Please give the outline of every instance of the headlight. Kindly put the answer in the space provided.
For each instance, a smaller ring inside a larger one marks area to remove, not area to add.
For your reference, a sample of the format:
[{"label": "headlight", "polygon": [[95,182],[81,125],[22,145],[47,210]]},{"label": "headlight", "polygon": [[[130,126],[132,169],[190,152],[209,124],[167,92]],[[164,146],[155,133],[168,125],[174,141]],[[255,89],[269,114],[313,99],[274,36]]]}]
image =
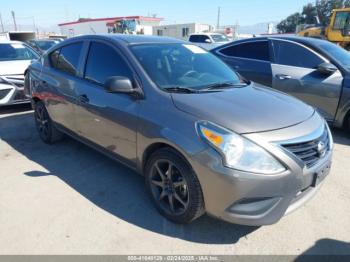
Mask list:
[{"label": "headlight", "polygon": [[201,122],[197,124],[199,135],[217,150],[223,157],[224,165],[230,168],[248,172],[263,174],[276,174],[286,170],[284,166],[270,154],[266,150],[247,139],[226,129],[208,122]]}]

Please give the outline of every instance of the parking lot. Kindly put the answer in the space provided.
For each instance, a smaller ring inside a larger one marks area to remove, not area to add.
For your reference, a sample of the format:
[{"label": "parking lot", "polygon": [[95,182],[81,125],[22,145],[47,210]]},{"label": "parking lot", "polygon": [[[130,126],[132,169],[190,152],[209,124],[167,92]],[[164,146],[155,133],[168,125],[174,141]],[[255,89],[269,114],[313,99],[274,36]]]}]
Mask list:
[{"label": "parking lot", "polygon": [[0,116],[0,254],[7,254],[243,254],[350,254],[350,135],[340,130],[333,130],[335,143],[333,168],[323,187],[313,200],[295,212],[285,217],[276,225],[260,227],[247,227],[230,224],[205,216],[189,225],[176,225],[164,219],[153,207],[145,191],[143,178],[132,171],[85,146],[69,138],[52,146],[44,144],[39,138],[34,126],[32,111],[25,105],[1,109]]}]

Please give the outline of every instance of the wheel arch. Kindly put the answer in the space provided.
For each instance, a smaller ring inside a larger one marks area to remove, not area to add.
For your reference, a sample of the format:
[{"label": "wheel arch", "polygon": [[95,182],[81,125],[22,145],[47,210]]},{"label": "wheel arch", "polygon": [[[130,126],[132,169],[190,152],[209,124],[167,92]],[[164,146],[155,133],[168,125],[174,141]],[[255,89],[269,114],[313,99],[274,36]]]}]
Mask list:
[{"label": "wheel arch", "polygon": [[40,100],[41,102],[41,100],[39,97],[35,96],[31,98],[31,105],[34,110],[36,105]]},{"label": "wheel arch", "polygon": [[350,129],[350,108],[349,108],[345,115],[342,127],[345,129],[349,131]]},{"label": "wheel arch", "polygon": [[176,153],[193,169],[191,163],[189,162],[183,149],[179,148],[177,145],[173,144],[168,141],[155,141],[147,146],[143,152],[142,156],[140,169],[142,175],[144,171],[147,163],[147,162],[152,155],[154,153],[159,150],[166,148],[168,148],[172,150]]}]

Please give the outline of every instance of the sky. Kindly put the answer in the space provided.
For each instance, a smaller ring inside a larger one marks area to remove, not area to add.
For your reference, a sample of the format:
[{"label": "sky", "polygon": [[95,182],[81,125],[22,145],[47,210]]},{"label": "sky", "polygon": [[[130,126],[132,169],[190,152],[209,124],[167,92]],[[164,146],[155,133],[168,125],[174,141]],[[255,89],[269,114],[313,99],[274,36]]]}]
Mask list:
[{"label": "sky", "polygon": [[290,14],[301,10],[304,5],[314,0],[171,0],[150,0],[146,1],[136,0],[128,0],[124,1],[116,0],[112,1],[108,0],[50,0],[2,0],[0,7],[3,23],[8,26],[12,25],[11,9],[16,12],[17,24],[29,25],[33,25],[33,18],[36,25],[40,27],[50,27],[55,26],[59,23],[76,20],[80,17],[100,18],[101,17],[112,17],[134,15],[141,15],[145,16],[154,14],[165,19],[163,24],[194,22],[205,23],[216,25],[217,21],[217,12],[219,5],[221,8],[221,25],[230,25],[238,23],[241,25],[251,25],[264,22],[279,21],[283,19]]}]

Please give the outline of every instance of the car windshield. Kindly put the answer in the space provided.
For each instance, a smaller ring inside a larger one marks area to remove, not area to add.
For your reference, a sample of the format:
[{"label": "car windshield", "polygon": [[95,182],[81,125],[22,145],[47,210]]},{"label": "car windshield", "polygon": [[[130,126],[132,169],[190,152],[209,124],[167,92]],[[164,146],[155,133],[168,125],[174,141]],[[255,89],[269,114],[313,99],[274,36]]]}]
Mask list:
[{"label": "car windshield", "polygon": [[197,46],[189,44],[149,44],[145,45],[135,45],[131,47],[132,52],[143,67],[151,79],[162,89],[173,88],[185,88],[199,91],[213,87],[242,85],[242,81],[238,75],[223,62],[212,54]]},{"label": "car windshield", "polygon": [[319,47],[324,53],[329,55],[329,57],[330,57],[340,64],[345,69],[350,72],[350,52],[340,47],[335,44],[327,42],[325,42],[321,44],[320,43]]},{"label": "car windshield", "polygon": [[39,57],[35,52],[25,45],[21,43],[3,43],[5,44],[0,44],[0,61],[22,60],[29,60],[38,59]]},{"label": "car windshield", "polygon": [[39,47],[40,49],[45,50],[45,51],[49,49],[56,44],[55,41],[37,41],[36,43]]},{"label": "car windshield", "polygon": [[216,35],[211,35],[212,39],[216,42],[228,42],[229,40],[226,36],[219,34],[214,34]]}]

